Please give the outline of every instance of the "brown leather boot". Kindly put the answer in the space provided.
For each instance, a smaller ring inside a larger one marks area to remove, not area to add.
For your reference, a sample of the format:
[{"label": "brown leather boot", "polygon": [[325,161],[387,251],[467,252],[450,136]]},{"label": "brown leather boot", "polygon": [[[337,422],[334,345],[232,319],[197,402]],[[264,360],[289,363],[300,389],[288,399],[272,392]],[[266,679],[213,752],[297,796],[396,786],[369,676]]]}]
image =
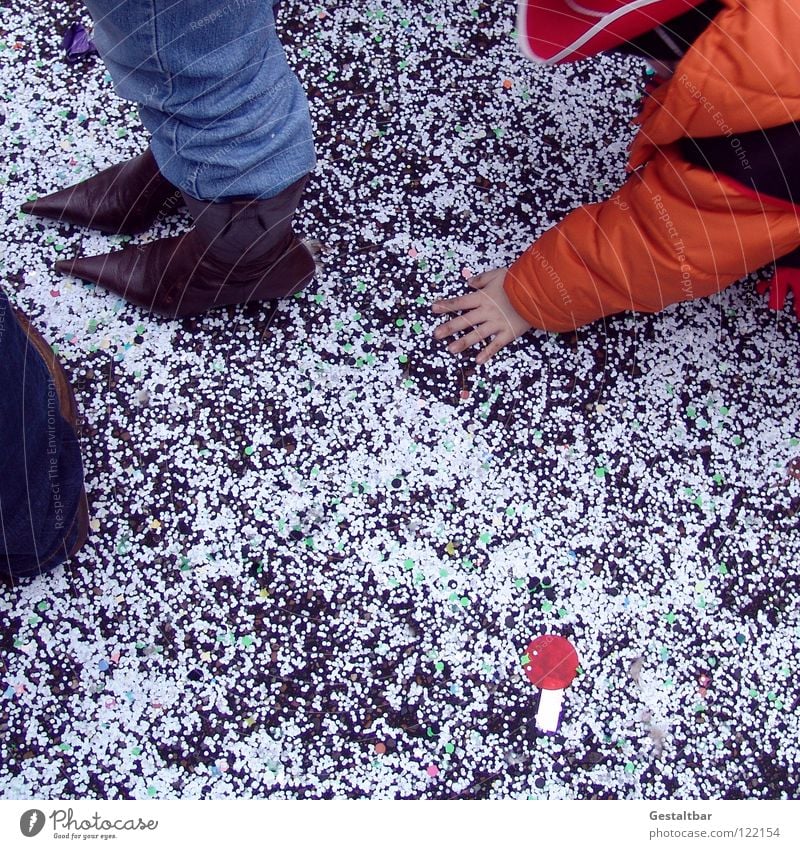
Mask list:
[{"label": "brown leather boot", "polygon": [[162,176],[149,149],[142,154],[128,161],[111,167],[80,183],[22,205],[22,212],[96,229],[109,234],[135,234],[150,228],[160,216],[168,215],[185,205],[179,190]]},{"label": "brown leather boot", "polygon": [[307,180],[305,176],[274,197],[266,200],[246,199],[227,202],[205,202],[184,196],[194,220],[194,228],[182,235],[133,246],[108,254],[56,262],[55,270],[93,282],[156,314],[174,318],[197,315],[217,307],[287,297],[303,288],[315,274],[315,261],[307,246],[294,235],[291,220]]}]

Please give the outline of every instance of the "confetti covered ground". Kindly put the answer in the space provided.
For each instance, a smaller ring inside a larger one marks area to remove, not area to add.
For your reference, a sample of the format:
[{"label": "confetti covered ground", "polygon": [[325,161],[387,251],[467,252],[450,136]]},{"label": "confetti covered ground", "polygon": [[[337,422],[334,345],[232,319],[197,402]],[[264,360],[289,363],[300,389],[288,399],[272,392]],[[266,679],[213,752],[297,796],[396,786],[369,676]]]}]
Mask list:
[{"label": "confetti covered ground", "polygon": [[[306,292],[286,303],[225,310],[181,323],[155,319],[100,290],[53,274],[57,257],[104,252],[125,241],[17,214],[24,199],[68,185],[141,150],[147,143],[133,107],[115,97],[99,59],[68,66],[58,48],[64,28],[89,16],[77,3],[11,4],[2,14],[0,73],[3,114],[2,284],[56,346],[74,382],[84,418],[82,442],[93,519],[91,541],[67,569],[0,593],[2,680],[0,686],[0,795],[4,798],[776,798],[797,796],[800,497],[800,327],[790,311],[771,313],[748,279],[705,301],[674,307],[657,316],[620,315],[567,336],[532,332],[479,370],[432,339],[431,299],[463,291],[469,273],[507,263],[576,204],[606,197],[621,181],[644,68],[635,60],[609,57],[571,67],[537,68],[519,56],[513,39],[514,3],[404,2],[284,4],[281,27],[289,55],[310,96],[320,158],[297,224],[325,244],[324,269]],[[569,636],[582,661],[556,735],[541,735],[532,723],[537,697],[520,660],[531,637],[548,632]],[[188,220],[179,216],[138,240],[182,231]]]}]

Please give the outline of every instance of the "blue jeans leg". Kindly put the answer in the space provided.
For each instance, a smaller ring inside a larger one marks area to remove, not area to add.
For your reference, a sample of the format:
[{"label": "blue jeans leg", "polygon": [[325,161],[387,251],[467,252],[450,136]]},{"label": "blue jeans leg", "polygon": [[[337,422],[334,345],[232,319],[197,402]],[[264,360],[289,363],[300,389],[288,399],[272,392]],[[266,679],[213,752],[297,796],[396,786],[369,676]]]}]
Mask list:
[{"label": "blue jeans leg", "polygon": [[189,196],[209,202],[239,197],[269,198],[275,195],[315,168],[315,156],[308,104],[302,86],[288,64],[276,32],[273,6],[266,0],[86,0],[94,21],[94,38],[120,96],[137,103],[143,123],[152,135],[151,147],[162,174]]},{"label": "blue jeans leg", "polygon": [[15,317],[5,293],[0,289],[0,455],[0,574],[7,579],[37,575],[53,568],[64,561],[77,540],[78,532],[75,522],[80,500],[83,496],[83,471],[76,433],[61,415],[55,385],[44,362],[27,338]]}]

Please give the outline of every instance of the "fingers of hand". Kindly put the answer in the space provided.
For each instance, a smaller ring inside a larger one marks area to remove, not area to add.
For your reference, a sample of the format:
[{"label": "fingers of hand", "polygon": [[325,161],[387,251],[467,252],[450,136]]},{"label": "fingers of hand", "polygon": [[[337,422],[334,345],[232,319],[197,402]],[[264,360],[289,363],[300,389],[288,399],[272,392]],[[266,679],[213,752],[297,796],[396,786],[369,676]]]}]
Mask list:
[{"label": "fingers of hand", "polygon": [[478,290],[484,288],[487,284],[487,275],[483,273],[472,277],[467,281],[469,286],[474,289]]},{"label": "fingers of hand", "polygon": [[478,344],[498,331],[497,328],[485,321],[468,333],[448,345],[448,350],[452,353],[458,353]]},{"label": "fingers of hand", "polygon": [[438,339],[443,339],[454,334],[475,326],[479,322],[479,318],[475,315],[475,311],[472,310],[445,323],[438,326],[434,332],[434,337]]},{"label": "fingers of hand", "polygon": [[476,364],[480,365],[484,364],[496,354],[512,340],[503,333],[498,333],[487,346],[480,351],[476,357]]},{"label": "fingers of hand", "polygon": [[442,313],[460,311],[472,309],[480,305],[479,295],[476,293],[469,293],[469,294],[453,298],[436,301],[432,306],[433,313]]},{"label": "fingers of hand", "polygon": [[483,289],[493,284],[502,284],[507,272],[508,268],[496,268],[479,274],[474,276],[468,280],[468,284],[475,289]]}]

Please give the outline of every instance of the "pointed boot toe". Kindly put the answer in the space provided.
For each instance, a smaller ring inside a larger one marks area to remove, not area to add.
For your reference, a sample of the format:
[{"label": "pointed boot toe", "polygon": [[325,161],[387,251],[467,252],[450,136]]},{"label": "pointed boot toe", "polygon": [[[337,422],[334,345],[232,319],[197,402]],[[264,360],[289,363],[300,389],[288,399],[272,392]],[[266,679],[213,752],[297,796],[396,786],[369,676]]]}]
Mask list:
[{"label": "pointed boot toe", "polygon": [[216,308],[289,297],[307,285],[316,272],[316,263],[308,247],[292,231],[291,218],[307,178],[304,177],[275,197],[266,200],[248,199],[219,203],[199,201],[185,197],[195,221],[195,228],[179,236],[129,246],[113,253],[56,262],[56,270],[94,283],[155,314],[175,319],[199,315]]},{"label": "pointed boot toe", "polygon": [[136,234],[149,228],[161,217],[165,217],[185,205],[179,190],[162,176],[152,154],[149,150],[126,162],[111,167],[80,183],[22,205],[21,210],[28,214],[95,229],[108,234]]},{"label": "pointed boot toe", "polygon": [[168,256],[171,251],[168,243],[178,243],[182,237],[175,237],[143,245],[130,246],[118,251],[91,257],[80,257],[70,260],[61,260],[55,263],[56,271],[96,284],[132,303],[150,309],[157,298],[160,280],[158,274],[154,277],[149,268],[149,259],[153,246],[158,245]]}]

